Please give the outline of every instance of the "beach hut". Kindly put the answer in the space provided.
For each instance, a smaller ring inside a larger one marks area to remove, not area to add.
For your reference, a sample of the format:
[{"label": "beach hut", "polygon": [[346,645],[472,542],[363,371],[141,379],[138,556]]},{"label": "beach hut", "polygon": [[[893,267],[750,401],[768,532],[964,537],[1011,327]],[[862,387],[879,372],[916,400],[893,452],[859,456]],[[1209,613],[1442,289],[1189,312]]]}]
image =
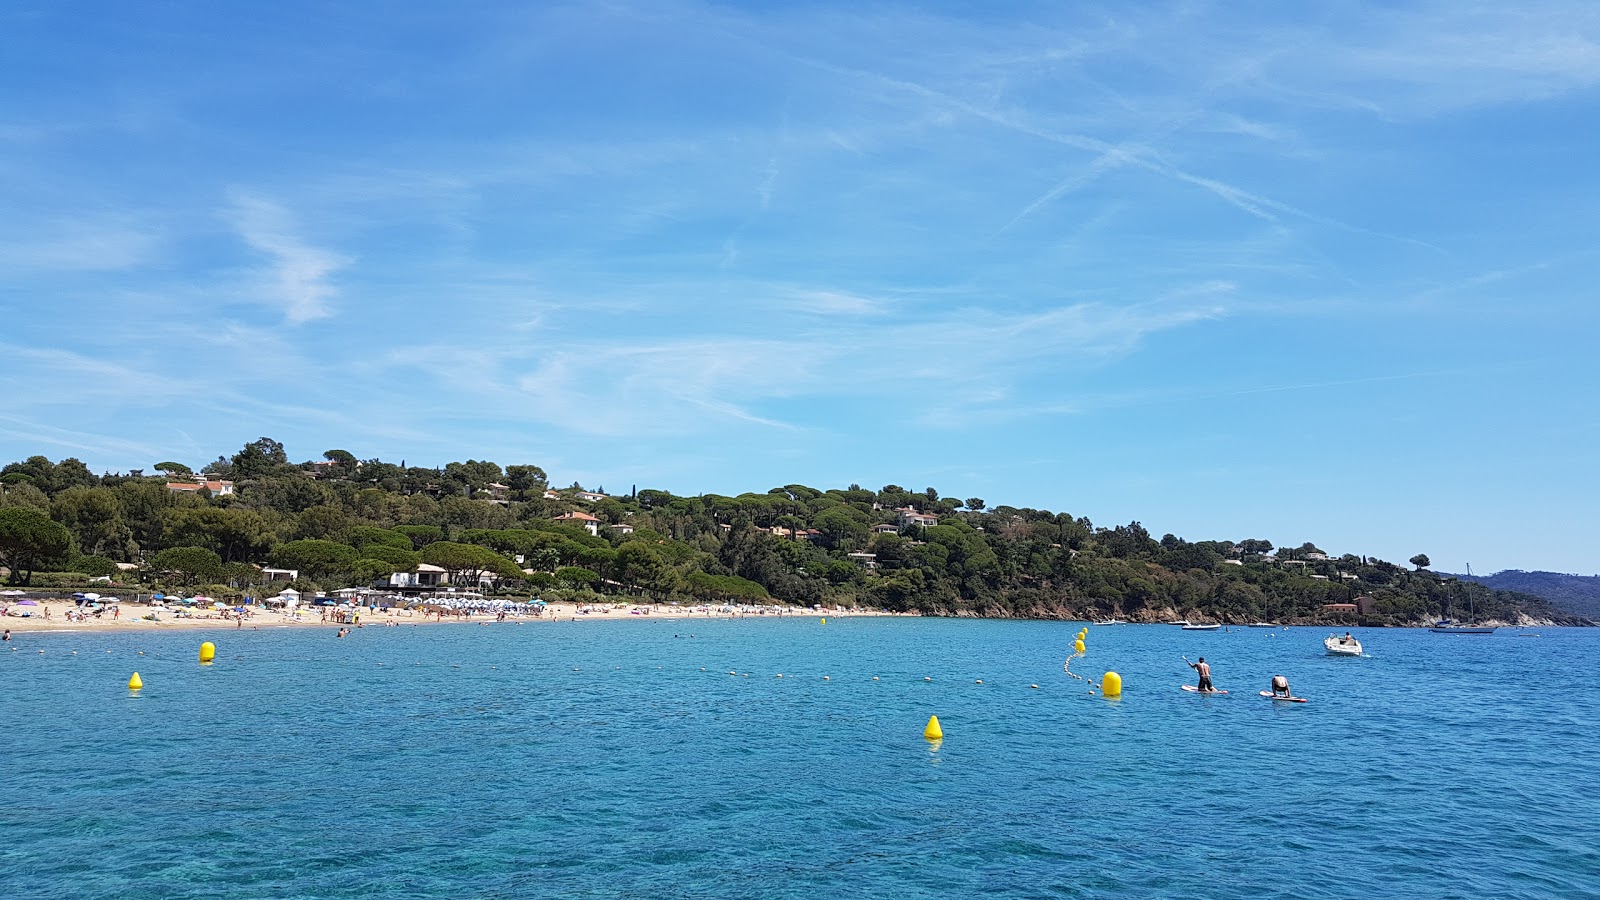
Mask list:
[{"label": "beach hut", "polygon": [[279,592],[275,599],[281,603],[284,607],[295,607],[299,605],[301,593],[293,588],[286,588]]}]

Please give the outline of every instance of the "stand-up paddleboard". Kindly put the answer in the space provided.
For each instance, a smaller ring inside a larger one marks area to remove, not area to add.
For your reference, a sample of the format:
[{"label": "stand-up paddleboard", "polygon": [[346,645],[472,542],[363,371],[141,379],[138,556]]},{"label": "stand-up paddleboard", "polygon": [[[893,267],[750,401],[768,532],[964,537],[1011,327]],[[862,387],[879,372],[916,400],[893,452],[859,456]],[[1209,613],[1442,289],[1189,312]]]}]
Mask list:
[{"label": "stand-up paddleboard", "polygon": [[1269,691],[1264,690],[1259,692],[1259,696],[1277,701],[1288,702],[1303,703],[1308,702],[1306,698],[1278,696]]},{"label": "stand-up paddleboard", "polygon": [[1181,686],[1182,690],[1193,693],[1198,693],[1210,695],[1225,695],[1229,692],[1225,690],[1219,690],[1201,691],[1197,686],[1185,684]]}]

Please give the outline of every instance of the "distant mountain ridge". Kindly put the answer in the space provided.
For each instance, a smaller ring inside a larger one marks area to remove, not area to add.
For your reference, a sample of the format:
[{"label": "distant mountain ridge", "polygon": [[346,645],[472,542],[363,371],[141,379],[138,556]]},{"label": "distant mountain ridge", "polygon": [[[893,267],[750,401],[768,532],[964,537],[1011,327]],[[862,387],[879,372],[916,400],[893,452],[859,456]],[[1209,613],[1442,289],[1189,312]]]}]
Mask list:
[{"label": "distant mountain ridge", "polygon": [[1600,619],[1600,576],[1587,576],[1539,571],[1505,570],[1489,576],[1469,575],[1456,575],[1448,576],[1478,583],[1496,590],[1514,591],[1540,597],[1570,613],[1593,619]]}]

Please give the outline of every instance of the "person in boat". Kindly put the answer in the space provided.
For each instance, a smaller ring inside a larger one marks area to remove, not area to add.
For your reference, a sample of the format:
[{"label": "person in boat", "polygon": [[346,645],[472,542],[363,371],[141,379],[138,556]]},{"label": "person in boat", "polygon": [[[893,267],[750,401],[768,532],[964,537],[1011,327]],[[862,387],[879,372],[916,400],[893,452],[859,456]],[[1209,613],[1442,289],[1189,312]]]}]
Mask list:
[{"label": "person in boat", "polygon": [[1350,632],[1347,631],[1346,635],[1341,639],[1341,643],[1345,644],[1349,644],[1355,642]]},{"label": "person in boat", "polygon": [[1273,675],[1270,683],[1273,696],[1278,697],[1291,697],[1289,684],[1286,677],[1282,675]]},{"label": "person in boat", "polygon": [[1210,668],[1204,657],[1199,657],[1198,662],[1188,663],[1198,674],[1198,690],[1202,692],[1210,692],[1214,690],[1211,679]]}]

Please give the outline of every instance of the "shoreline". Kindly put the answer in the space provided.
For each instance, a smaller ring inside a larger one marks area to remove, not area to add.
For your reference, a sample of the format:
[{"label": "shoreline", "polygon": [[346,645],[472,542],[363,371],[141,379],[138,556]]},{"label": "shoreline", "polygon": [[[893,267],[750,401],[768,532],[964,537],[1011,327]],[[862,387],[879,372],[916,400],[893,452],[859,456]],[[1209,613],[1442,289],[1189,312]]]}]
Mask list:
[{"label": "shoreline", "polygon": [[360,624],[322,619],[321,608],[302,608],[298,617],[275,610],[257,609],[242,621],[222,617],[218,611],[179,616],[170,610],[155,610],[156,620],[144,618],[153,613],[149,605],[125,604],[116,618],[110,610],[74,622],[67,615],[77,608],[71,601],[39,600],[32,616],[0,616],[0,628],[14,634],[67,633],[140,633],[207,630],[236,631],[265,628],[376,627],[530,623],[544,624],[647,619],[700,619],[901,616],[880,610],[833,609],[829,610],[735,611],[725,612],[715,607],[674,608],[657,605],[617,603],[607,608],[563,602],[547,604],[542,615],[512,615],[499,623],[493,613],[438,617],[420,610],[362,610]]}]

